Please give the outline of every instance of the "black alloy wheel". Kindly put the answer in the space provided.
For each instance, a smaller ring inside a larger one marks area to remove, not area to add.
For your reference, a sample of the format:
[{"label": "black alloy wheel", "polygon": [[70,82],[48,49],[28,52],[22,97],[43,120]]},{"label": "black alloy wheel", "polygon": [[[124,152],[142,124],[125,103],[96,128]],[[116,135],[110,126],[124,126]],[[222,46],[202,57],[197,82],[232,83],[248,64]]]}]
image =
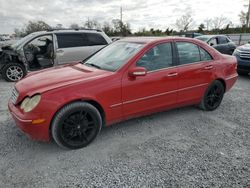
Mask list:
[{"label": "black alloy wheel", "polygon": [[64,107],[56,114],[54,119],[52,123],[51,132],[52,130],[52,136],[57,144],[63,148],[76,149],[81,148],[86,146],[93,141],[98,134],[100,130],[102,125],[102,121],[101,116],[98,110],[92,105],[88,103],[84,102],[74,102]]},{"label": "black alloy wheel", "polygon": [[200,108],[207,111],[211,111],[216,109],[217,108],[218,108],[222,101],[224,94],[225,90],[224,86],[221,81],[217,80],[215,80],[208,88],[200,104]]}]

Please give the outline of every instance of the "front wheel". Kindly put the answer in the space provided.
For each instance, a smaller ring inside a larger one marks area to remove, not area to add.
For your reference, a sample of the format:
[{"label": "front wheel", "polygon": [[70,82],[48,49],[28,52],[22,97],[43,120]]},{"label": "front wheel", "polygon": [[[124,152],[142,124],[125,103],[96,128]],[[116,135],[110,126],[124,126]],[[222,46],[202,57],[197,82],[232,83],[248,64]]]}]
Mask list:
[{"label": "front wheel", "polygon": [[10,63],[6,64],[3,68],[2,73],[3,78],[7,81],[11,82],[15,82],[20,80],[26,75],[26,71],[24,66],[18,63]]},{"label": "front wheel", "polygon": [[215,110],[215,109],[219,107],[223,98],[225,90],[224,86],[221,81],[215,80],[207,89],[199,106],[202,110],[209,111]]},{"label": "front wheel", "polygon": [[100,114],[98,110],[92,105],[88,103],[84,102],[74,102],[63,107],[55,116],[52,122],[51,127],[51,133],[54,140],[60,147],[71,149],[76,149],[84,147],[91,143],[96,137],[100,131],[102,124],[102,119]]}]

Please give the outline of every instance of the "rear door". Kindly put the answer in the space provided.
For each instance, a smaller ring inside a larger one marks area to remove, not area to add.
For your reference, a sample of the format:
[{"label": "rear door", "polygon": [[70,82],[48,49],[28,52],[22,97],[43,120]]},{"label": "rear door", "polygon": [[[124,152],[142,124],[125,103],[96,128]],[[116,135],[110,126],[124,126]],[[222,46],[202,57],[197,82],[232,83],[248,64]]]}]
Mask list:
[{"label": "rear door", "polygon": [[204,49],[193,43],[184,41],[176,41],[176,46],[178,53],[179,58],[178,73],[179,80],[178,93],[177,101],[181,104],[187,104],[192,103],[196,101],[200,101],[207,87],[210,82],[212,75],[212,70],[214,69],[212,56]]},{"label": "rear door", "polygon": [[178,74],[174,59],[172,47],[172,43],[169,42],[156,45],[147,51],[138,61],[133,64],[130,68],[135,67],[143,67],[147,69],[147,75],[145,76],[137,77],[133,79],[128,76],[128,72],[125,73],[122,80],[122,89],[123,111],[123,115],[126,117],[136,116],[141,114],[154,111],[159,108],[165,107],[169,107],[175,104],[177,99],[177,92]]}]

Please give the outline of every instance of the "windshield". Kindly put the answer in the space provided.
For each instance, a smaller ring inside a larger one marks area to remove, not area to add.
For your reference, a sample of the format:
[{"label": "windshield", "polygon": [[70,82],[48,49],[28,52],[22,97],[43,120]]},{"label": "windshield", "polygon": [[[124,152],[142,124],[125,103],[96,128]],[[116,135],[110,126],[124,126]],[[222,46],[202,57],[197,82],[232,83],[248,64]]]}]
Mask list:
[{"label": "windshield", "polygon": [[196,39],[206,42],[211,38],[209,37],[201,36],[203,37],[198,36],[200,37],[196,37]]},{"label": "windshield", "polygon": [[18,46],[24,43],[24,42],[29,40],[33,38],[36,34],[32,33],[33,34],[30,34],[19,40],[15,43],[10,46],[13,48],[18,48]]},{"label": "windshield", "polygon": [[134,55],[145,45],[140,43],[126,42],[119,41],[111,44],[100,51],[93,56],[88,59],[84,64],[88,66],[92,66],[97,68],[111,71],[115,71],[121,67]]}]

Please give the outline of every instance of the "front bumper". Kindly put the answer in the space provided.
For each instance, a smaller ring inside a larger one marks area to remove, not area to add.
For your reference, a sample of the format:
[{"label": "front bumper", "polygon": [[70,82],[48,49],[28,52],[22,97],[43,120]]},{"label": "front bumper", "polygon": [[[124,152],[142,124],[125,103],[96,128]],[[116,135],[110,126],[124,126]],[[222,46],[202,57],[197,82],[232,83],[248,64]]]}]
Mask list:
[{"label": "front bumper", "polygon": [[41,118],[42,115],[40,114],[35,114],[29,113],[28,115],[23,113],[10,101],[9,100],[8,107],[10,112],[17,126],[26,134],[31,138],[35,140],[42,141],[46,141],[46,142],[50,140],[50,136],[49,131],[50,121],[46,120],[42,123],[38,124],[33,124],[32,122],[33,120]]},{"label": "front bumper", "polygon": [[244,59],[240,58],[240,56],[239,55],[235,55],[235,56],[237,59],[237,70],[239,71],[250,72],[250,59]]}]

